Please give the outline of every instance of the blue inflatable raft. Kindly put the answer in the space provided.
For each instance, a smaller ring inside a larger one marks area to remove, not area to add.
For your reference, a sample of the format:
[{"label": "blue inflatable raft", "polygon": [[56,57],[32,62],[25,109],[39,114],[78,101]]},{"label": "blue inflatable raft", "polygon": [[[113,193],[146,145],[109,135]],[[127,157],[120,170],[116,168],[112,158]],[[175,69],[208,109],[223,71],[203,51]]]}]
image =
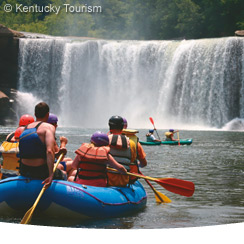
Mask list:
[{"label": "blue inflatable raft", "polygon": [[[36,208],[35,214],[41,213],[43,215],[47,215],[54,218],[77,218],[81,219],[90,218],[106,218],[124,216],[142,210],[146,205],[147,195],[141,183],[137,180],[134,184],[127,187],[97,187],[77,184],[73,182],[58,180],[53,180],[52,185],[46,190]],[[14,216],[18,213],[24,214],[34,203],[42,188],[41,180],[35,180],[20,176],[15,177],[11,177],[0,181],[0,215],[9,216]]]}]

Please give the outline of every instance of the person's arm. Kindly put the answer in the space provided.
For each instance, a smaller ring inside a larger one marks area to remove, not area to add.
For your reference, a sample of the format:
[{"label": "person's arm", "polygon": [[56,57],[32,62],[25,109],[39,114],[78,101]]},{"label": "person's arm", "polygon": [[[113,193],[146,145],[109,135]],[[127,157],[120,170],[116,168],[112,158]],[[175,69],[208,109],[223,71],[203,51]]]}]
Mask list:
[{"label": "person's arm", "polygon": [[45,184],[46,187],[48,187],[51,185],[53,178],[54,173],[53,171],[55,156],[55,141],[54,132],[51,128],[47,128],[45,132],[45,140],[46,148],[47,164],[49,173],[49,177],[45,179],[42,183]]},{"label": "person's arm", "polygon": [[151,135],[151,139],[155,142],[161,141],[157,139],[156,139],[154,135]]},{"label": "person's arm", "polygon": [[176,131],[174,131],[171,135],[171,140],[174,141],[178,141],[178,139],[174,139],[174,134],[180,131],[178,130]]},{"label": "person's arm", "polygon": [[72,163],[71,167],[74,169],[78,169],[79,161],[80,163],[79,155],[76,155],[76,156]]},{"label": "person's arm", "polygon": [[67,145],[68,141],[66,137],[61,136],[60,139],[60,148],[56,149],[59,151],[54,150],[56,151],[56,155],[55,156],[56,158],[60,156],[59,155],[63,153],[65,155],[67,154],[66,143]]},{"label": "person's arm", "polygon": [[113,168],[117,169],[120,173],[125,174],[127,173],[127,171],[124,167],[124,166],[120,164],[114,159],[112,155],[108,154],[108,165]]},{"label": "person's arm", "polygon": [[66,137],[62,136],[60,136],[60,148],[61,148],[65,147],[68,142],[68,139]]},{"label": "person's arm", "polygon": [[143,149],[140,143],[138,141],[137,146],[138,158],[139,162],[138,164],[140,168],[142,168],[146,166],[147,166],[146,154]]}]

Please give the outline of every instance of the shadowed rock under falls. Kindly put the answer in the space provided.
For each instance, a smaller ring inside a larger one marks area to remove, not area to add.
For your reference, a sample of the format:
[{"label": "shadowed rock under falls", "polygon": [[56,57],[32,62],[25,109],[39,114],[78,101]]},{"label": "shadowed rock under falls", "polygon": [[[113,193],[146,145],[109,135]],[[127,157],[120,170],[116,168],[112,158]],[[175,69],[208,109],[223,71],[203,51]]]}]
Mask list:
[{"label": "shadowed rock under falls", "polygon": [[[61,38],[25,39],[20,39],[19,78],[19,91],[30,93],[38,100],[43,100],[50,104],[51,110],[59,115],[62,125],[69,126],[94,127],[107,127],[108,118],[112,115],[117,114],[126,117],[129,122],[129,127],[150,127],[149,117],[153,116],[157,127],[166,128],[170,127],[191,128],[215,127],[220,128],[230,121],[236,118],[244,118],[244,99],[242,95],[244,87],[244,39],[237,37],[206,39],[183,41],[116,41],[94,40],[80,41],[76,39]],[[32,110],[35,104],[29,104]]]}]

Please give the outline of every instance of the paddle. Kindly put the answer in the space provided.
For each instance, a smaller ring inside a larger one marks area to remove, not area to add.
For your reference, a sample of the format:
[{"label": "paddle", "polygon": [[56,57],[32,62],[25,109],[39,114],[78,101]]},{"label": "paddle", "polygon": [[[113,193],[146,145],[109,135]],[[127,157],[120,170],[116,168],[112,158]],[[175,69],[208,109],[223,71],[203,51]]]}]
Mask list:
[{"label": "paddle", "polygon": [[[151,188],[153,190],[155,194],[156,202],[159,203],[170,203],[171,201],[167,196],[157,191],[147,179],[144,180],[147,182],[147,183]],[[142,175],[143,175],[140,171],[138,172]]]},{"label": "paddle", "polygon": [[157,191],[147,179],[144,180],[147,182],[147,183],[151,188],[154,192],[156,201],[158,203],[170,203],[171,201],[167,196]]},{"label": "paddle", "polygon": [[154,127],[154,129],[156,132],[159,139],[160,140],[161,140],[159,136],[156,128],[155,129],[154,121],[152,117],[149,117],[149,119]]},{"label": "paddle", "polygon": [[180,131],[177,131],[178,143],[179,147],[180,145],[179,132]]},{"label": "paddle", "polygon": [[[48,187],[44,187],[46,186],[44,185],[36,200],[33,205],[26,213],[22,219],[20,223],[23,224],[28,224],[30,222],[35,209],[41,198],[43,194]],[[53,172],[55,172],[57,168],[57,167],[61,160],[64,155],[64,153],[62,153],[59,157],[54,167]]]},{"label": "paddle", "polygon": [[[135,173],[131,173],[127,172],[127,175],[131,175],[136,177],[145,179],[153,181],[157,183],[163,187],[167,190],[174,193],[184,196],[189,197],[193,195],[195,188],[194,183],[192,182],[174,178],[156,178],[150,177]],[[115,169],[111,168],[106,168],[109,169],[109,170],[119,172]]]}]

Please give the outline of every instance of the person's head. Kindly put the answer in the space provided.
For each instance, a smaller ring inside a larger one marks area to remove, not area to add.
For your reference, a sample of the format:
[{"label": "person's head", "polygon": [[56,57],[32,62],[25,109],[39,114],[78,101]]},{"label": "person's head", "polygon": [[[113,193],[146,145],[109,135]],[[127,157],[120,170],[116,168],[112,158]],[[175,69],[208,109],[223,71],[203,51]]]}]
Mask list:
[{"label": "person's head", "polygon": [[107,134],[103,133],[100,131],[96,131],[92,136],[90,141],[96,146],[100,147],[101,146],[105,146],[109,145],[109,139]]},{"label": "person's head", "polygon": [[34,122],[34,120],[33,116],[32,116],[28,114],[24,114],[26,115],[22,115],[20,118],[19,122],[19,126],[25,126],[33,122]]},{"label": "person's head", "polygon": [[128,124],[126,119],[124,117],[123,120],[124,124],[123,129],[127,129]]},{"label": "person's head", "polygon": [[117,116],[112,116],[109,120],[109,124],[108,122],[110,130],[122,131],[124,126],[124,121],[122,117],[120,116],[119,116],[115,115]]},{"label": "person's head", "polygon": [[154,130],[155,129],[151,129],[150,128],[149,133],[153,134]]},{"label": "person's head", "polygon": [[46,122],[48,120],[49,114],[49,107],[45,102],[42,102],[38,103],[35,107],[35,113],[36,119],[41,120]]},{"label": "person's head", "polygon": [[55,114],[49,113],[49,117],[48,118],[47,123],[49,123],[55,126],[56,129],[57,126],[58,118]]},{"label": "person's head", "polygon": [[174,132],[174,129],[169,129],[169,132]]}]

